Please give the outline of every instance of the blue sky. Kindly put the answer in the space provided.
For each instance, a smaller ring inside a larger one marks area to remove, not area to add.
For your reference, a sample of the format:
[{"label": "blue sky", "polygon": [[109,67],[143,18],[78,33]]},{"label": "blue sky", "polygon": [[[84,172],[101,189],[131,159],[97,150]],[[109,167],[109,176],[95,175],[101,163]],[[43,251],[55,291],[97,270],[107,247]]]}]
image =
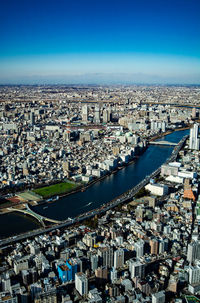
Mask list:
[{"label": "blue sky", "polygon": [[200,83],[200,0],[194,0],[111,0],[39,0],[0,0],[0,83],[28,82],[41,81],[50,79],[56,82],[58,78],[69,82],[77,76],[85,75],[86,83],[89,75],[99,74],[107,79],[109,75],[117,75],[119,80],[124,74],[134,82],[139,73],[141,80],[144,74],[144,81],[151,82],[152,78],[159,82],[194,83]]}]

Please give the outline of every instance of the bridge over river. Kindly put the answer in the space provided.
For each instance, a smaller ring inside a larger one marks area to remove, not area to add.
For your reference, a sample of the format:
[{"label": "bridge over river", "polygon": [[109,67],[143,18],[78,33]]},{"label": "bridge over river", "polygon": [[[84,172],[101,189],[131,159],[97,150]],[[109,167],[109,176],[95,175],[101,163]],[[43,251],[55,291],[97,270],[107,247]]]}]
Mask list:
[{"label": "bridge over river", "polygon": [[177,144],[177,143],[166,141],[149,141],[149,144],[152,145],[161,145],[172,146],[176,146]]},{"label": "bridge over river", "polygon": [[45,225],[44,221],[47,221],[52,223],[59,224],[63,222],[64,221],[60,221],[46,217],[39,214],[30,209],[29,205],[27,204],[25,204],[25,208],[24,209],[20,209],[12,207],[8,208],[8,210],[13,211],[24,213],[24,214],[29,215],[33,217],[37,220],[38,220],[40,224],[44,227],[45,227]]}]

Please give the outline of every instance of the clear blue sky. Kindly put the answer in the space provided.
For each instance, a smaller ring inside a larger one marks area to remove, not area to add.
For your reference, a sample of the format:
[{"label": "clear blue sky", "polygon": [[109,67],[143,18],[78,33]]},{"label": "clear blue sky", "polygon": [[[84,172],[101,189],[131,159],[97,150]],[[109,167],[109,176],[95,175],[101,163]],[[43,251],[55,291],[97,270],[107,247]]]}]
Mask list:
[{"label": "clear blue sky", "polygon": [[35,79],[55,79],[67,76],[68,81],[77,75],[86,75],[86,79],[89,74],[113,75],[130,76],[140,74],[146,79],[156,77],[160,82],[171,79],[176,82],[200,83],[200,0],[81,0],[0,0],[0,83],[27,81],[35,81]]}]

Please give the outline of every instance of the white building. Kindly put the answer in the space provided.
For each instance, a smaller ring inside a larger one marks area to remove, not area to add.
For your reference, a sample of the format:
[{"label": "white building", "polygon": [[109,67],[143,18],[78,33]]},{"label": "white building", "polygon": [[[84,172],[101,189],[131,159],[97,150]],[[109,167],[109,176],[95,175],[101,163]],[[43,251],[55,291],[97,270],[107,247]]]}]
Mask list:
[{"label": "white building", "polygon": [[143,278],[145,274],[145,265],[138,261],[135,261],[131,259],[129,262],[129,270],[131,274],[131,278],[133,278],[138,277]]},{"label": "white building", "polygon": [[81,272],[75,274],[75,286],[76,290],[80,293],[81,296],[87,295],[88,293],[88,280],[85,274]]},{"label": "white building", "polygon": [[145,189],[150,191],[151,193],[151,194],[159,196],[162,196],[168,194],[168,186],[164,184],[160,184],[156,183],[158,184],[149,184],[145,186]]},{"label": "white building", "polygon": [[184,180],[184,178],[183,177],[175,176],[169,175],[171,176],[169,176],[164,180],[171,182],[181,184],[183,184]]},{"label": "white building", "polygon": [[100,107],[98,103],[97,105],[95,105],[94,119],[96,123],[100,123]]},{"label": "white building", "polygon": [[112,267],[111,271],[110,272],[110,278],[112,283],[115,283],[117,280],[117,276],[118,272],[115,267]]},{"label": "white building", "polygon": [[82,111],[82,120],[86,122],[88,121],[88,107],[86,103],[84,106],[83,104]]},{"label": "white building", "polygon": [[192,284],[196,284],[200,283],[200,267],[198,266],[192,267],[194,266],[190,266],[189,271],[189,283]]},{"label": "white building", "polygon": [[197,259],[200,259],[200,241],[194,241],[190,243],[189,243],[187,251],[187,258],[188,262],[192,263],[193,262]]},{"label": "white building", "polygon": [[138,258],[143,256],[144,254],[144,241],[141,239],[139,240],[134,244],[134,248],[136,252],[136,257]]},{"label": "white building", "polygon": [[152,294],[152,303],[165,303],[165,292],[163,291],[162,291]]},{"label": "white building", "polygon": [[200,148],[200,139],[198,138],[199,130],[199,124],[195,123],[197,124],[194,124],[193,128],[190,129],[190,134],[189,147],[190,149],[199,150]]},{"label": "white building", "polygon": [[178,174],[179,177],[192,179],[197,177],[197,173],[196,172],[183,170],[181,171],[179,171]]}]

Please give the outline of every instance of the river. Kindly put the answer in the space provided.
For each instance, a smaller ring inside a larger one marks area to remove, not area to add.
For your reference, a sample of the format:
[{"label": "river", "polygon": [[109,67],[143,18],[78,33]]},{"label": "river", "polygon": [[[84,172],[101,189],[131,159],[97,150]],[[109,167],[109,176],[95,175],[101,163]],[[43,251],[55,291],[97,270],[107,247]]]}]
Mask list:
[{"label": "river", "polygon": [[[137,184],[153,171],[163,164],[171,154],[174,147],[150,145],[147,149],[135,162],[117,172],[117,173],[111,175],[89,187],[86,191],[73,194],[62,198],[57,201],[44,205],[40,205],[33,207],[34,211],[50,218],[61,220],[79,215],[79,214],[93,209],[98,207],[104,203],[108,202],[134,186]],[[9,236],[38,228],[40,225],[33,219],[22,215],[11,213],[13,214],[0,215],[0,238],[8,237]],[[190,130],[184,130],[175,132],[158,139],[161,140],[165,140],[178,143],[184,135],[188,134]]]}]

